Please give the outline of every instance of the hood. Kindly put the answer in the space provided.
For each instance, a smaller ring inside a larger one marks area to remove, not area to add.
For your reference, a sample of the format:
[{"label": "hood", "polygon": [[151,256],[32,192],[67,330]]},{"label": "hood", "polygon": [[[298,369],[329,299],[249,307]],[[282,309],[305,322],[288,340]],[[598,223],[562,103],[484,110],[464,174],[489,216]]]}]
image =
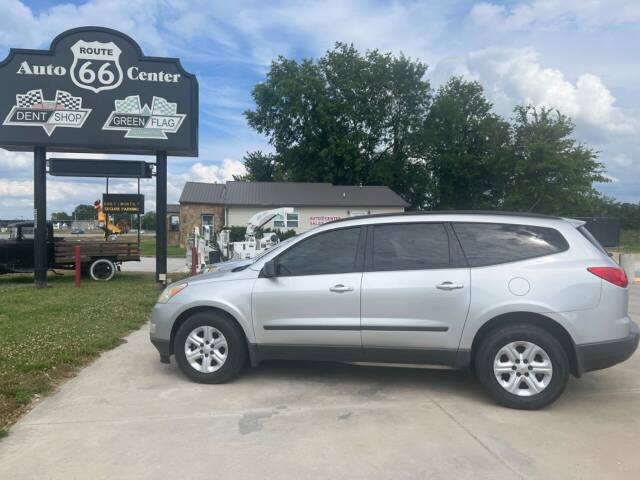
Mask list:
[{"label": "hood", "polygon": [[216,282],[238,280],[249,278],[254,278],[257,276],[254,270],[249,269],[246,269],[236,272],[229,270],[224,270],[211,273],[199,274],[184,279],[176,283],[188,282],[190,284],[195,284]]}]

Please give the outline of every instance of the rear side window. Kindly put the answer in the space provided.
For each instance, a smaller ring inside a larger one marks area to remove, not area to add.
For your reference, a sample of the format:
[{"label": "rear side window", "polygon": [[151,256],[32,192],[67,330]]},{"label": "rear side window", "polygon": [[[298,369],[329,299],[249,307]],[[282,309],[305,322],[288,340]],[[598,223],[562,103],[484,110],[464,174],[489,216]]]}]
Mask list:
[{"label": "rear side window", "polygon": [[277,265],[281,276],[317,275],[322,274],[332,274],[353,272],[358,270],[357,260],[358,246],[361,227],[355,227],[328,231],[314,235],[289,248],[277,258]]},{"label": "rear side window", "polygon": [[477,267],[516,261],[553,254],[567,250],[569,246],[563,236],[555,229],[543,227],[524,225],[484,223],[453,223],[452,225],[459,239],[470,266]]},{"label": "rear side window", "polygon": [[374,271],[410,270],[446,268],[449,266],[449,247],[448,236],[443,224],[433,223],[414,223],[410,224],[399,224],[377,225],[373,227],[373,253],[372,266]]}]

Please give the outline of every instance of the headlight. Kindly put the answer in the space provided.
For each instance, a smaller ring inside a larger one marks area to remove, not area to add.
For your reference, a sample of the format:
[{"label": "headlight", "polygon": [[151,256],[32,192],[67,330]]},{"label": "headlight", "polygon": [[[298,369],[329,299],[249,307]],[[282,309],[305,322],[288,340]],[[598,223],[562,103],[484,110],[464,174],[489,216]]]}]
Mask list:
[{"label": "headlight", "polygon": [[181,283],[176,285],[167,287],[161,294],[156,302],[165,304],[172,298],[188,286],[188,283]]}]

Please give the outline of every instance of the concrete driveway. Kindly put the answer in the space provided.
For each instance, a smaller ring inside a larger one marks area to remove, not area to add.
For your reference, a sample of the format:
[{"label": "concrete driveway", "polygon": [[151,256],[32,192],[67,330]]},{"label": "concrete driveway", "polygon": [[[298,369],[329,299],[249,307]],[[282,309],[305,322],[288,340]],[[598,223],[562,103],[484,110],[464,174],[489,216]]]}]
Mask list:
[{"label": "concrete driveway", "polygon": [[[139,262],[132,261],[123,263],[121,268],[123,272],[155,272],[156,263],[156,257],[148,257],[142,256]],[[185,258],[181,257],[167,257],[167,273],[186,273],[189,271],[185,264]]]},{"label": "concrete driveway", "polygon": [[[147,479],[182,478],[207,479],[334,479],[583,478],[640,479],[640,353],[622,365],[571,381],[563,397],[549,409],[533,412],[510,410],[493,405],[470,374],[448,370],[399,369],[341,364],[273,362],[245,372],[240,379],[227,385],[205,386],[187,382],[174,365],[161,365],[144,328],[128,337],[125,345],[107,353],[24,417],[0,445],[0,479]],[[640,318],[640,293],[636,287],[632,309],[636,319]]]}]

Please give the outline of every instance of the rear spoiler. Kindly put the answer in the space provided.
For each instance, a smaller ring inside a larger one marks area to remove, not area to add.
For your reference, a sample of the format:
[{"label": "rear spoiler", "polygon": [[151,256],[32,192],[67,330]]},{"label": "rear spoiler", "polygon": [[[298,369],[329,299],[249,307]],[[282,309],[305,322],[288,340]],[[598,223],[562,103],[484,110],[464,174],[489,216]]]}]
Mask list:
[{"label": "rear spoiler", "polygon": [[582,220],[575,219],[569,218],[561,218],[566,221],[576,228],[576,229],[586,224],[586,222]]}]

